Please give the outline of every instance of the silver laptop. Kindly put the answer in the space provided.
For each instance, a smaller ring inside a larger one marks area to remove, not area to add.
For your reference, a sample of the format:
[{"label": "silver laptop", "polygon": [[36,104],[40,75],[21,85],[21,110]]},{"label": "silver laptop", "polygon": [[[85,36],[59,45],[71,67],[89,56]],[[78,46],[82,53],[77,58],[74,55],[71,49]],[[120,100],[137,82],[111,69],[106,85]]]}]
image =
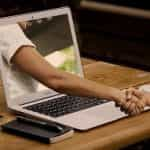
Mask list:
[{"label": "silver laptop", "polygon": [[[36,81],[36,88],[28,89],[29,90],[24,89],[20,92],[16,93],[11,91],[7,81],[8,75],[6,69],[6,64],[5,60],[1,56],[1,65],[2,77],[6,99],[8,108],[19,114],[37,118],[42,120],[49,121],[55,121],[72,127],[79,130],[86,130],[108,123],[126,116],[125,114],[115,107],[113,102],[108,102],[105,100],[100,100],[95,98],[91,98],[74,96],[67,95],[58,93],[51,89],[49,89],[40,83]],[[37,49],[42,56],[52,65],[57,68],[77,75],[83,77],[83,73],[81,63],[78,46],[71,13],[69,8],[58,8],[60,9],[55,9],[33,13],[26,14],[3,18],[0,19],[0,24],[2,25],[15,24],[19,23],[28,22],[28,26],[23,30],[24,34],[36,45]],[[20,85],[14,81],[14,87]],[[30,82],[26,83],[23,82],[19,84],[30,84]]]}]

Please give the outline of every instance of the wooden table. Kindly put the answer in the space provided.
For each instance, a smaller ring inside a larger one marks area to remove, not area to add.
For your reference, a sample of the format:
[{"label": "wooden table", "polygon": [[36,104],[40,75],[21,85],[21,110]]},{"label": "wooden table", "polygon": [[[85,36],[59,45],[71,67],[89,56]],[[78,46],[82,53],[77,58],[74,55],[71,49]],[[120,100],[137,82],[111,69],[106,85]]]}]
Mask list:
[{"label": "wooden table", "polygon": [[[87,132],[75,132],[74,136],[69,139],[56,144],[48,145],[34,141],[8,134],[0,132],[0,150],[58,150],[113,150],[121,148],[130,144],[132,144],[150,137],[150,112],[146,112],[138,116],[124,119],[107,125],[96,128]],[[91,60],[83,59],[84,70],[85,72],[86,78],[93,80],[100,83],[105,83],[105,84],[120,88],[126,88],[130,86],[145,84],[150,82],[150,73],[135,69],[106,63],[98,61],[98,62]],[[0,124],[1,124],[15,117],[6,110],[6,106],[4,101],[4,97],[2,89],[2,86],[0,86],[0,114],[4,115],[4,119],[0,119]]]}]

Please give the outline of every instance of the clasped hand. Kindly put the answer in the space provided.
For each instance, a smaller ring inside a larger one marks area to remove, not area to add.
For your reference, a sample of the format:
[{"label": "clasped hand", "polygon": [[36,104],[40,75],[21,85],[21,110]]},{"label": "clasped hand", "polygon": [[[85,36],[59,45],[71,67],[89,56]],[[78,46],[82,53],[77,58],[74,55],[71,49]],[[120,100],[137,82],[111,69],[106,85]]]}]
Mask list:
[{"label": "clasped hand", "polygon": [[122,91],[124,95],[124,99],[123,99],[118,103],[116,103],[116,106],[119,106],[121,111],[125,112],[127,114],[132,115],[136,115],[142,112],[143,110],[144,112],[144,107],[147,106],[149,106],[150,104],[150,93],[145,93],[147,92],[140,91],[134,88],[130,88],[126,90],[124,90]]}]

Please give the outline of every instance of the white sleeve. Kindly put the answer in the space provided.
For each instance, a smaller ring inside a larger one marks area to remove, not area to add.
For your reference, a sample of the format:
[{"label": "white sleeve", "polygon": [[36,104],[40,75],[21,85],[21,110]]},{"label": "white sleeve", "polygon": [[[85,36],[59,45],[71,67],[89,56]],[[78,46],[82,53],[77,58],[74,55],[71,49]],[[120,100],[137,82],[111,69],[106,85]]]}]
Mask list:
[{"label": "white sleeve", "polygon": [[1,26],[0,29],[0,52],[1,54],[6,60],[8,64],[11,64],[11,59],[20,47],[25,46],[31,46],[35,47],[35,46],[26,36],[18,24],[12,24],[14,25]]}]

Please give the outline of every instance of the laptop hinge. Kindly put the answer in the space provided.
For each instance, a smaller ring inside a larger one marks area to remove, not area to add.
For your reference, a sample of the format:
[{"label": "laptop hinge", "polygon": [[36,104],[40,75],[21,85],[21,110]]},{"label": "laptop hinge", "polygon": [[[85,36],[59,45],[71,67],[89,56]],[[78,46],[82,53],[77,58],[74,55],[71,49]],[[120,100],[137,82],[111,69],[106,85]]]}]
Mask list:
[{"label": "laptop hinge", "polygon": [[54,96],[60,95],[64,95],[62,94],[58,93],[60,94],[51,95],[39,98],[39,99],[34,100],[27,102],[25,102],[19,105],[24,105],[28,104],[42,100],[49,98],[56,97]]}]

